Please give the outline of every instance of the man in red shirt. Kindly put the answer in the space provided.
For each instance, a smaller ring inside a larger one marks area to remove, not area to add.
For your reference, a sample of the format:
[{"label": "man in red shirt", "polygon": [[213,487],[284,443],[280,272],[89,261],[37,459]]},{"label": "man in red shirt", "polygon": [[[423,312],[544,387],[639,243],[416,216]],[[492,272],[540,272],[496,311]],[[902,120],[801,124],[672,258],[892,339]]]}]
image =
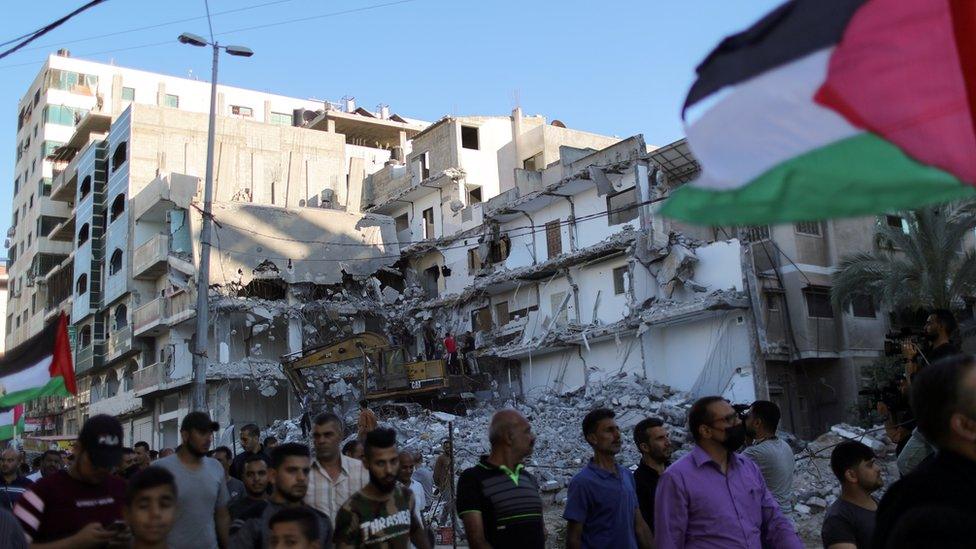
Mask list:
[{"label": "man in red shirt", "polygon": [[86,421],[78,437],[78,452],[69,469],[58,471],[42,478],[23,494],[15,506],[14,513],[24,530],[28,541],[34,549],[97,547],[108,543],[127,543],[127,529],[122,521],[126,487],[125,482],[110,473],[121,462],[123,433],[119,420],[107,415],[96,415]]},{"label": "man in red shirt", "polygon": [[458,374],[458,360],[457,345],[455,339],[452,334],[448,332],[443,342],[447,356],[447,364],[449,372],[454,375]]}]

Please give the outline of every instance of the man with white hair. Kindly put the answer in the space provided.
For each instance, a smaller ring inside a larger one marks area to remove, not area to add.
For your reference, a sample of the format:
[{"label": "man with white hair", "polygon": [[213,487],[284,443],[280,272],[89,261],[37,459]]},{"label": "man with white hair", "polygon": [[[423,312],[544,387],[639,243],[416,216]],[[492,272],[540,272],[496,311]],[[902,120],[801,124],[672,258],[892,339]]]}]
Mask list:
[{"label": "man with white hair", "polygon": [[532,454],[536,438],[527,419],[516,410],[507,409],[494,413],[489,428],[490,454],[481,458],[478,464],[464,471],[459,478],[457,490],[457,510],[464,523],[470,547],[476,549],[487,547],[508,547],[541,548],[545,546],[545,529],[542,516],[542,503],[539,487],[534,477],[523,469],[522,461]]}]

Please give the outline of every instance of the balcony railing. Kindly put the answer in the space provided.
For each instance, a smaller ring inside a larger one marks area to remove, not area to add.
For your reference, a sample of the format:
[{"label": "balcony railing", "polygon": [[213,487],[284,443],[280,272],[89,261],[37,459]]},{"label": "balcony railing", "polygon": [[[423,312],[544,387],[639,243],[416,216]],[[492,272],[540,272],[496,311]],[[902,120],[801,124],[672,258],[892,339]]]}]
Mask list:
[{"label": "balcony railing", "polygon": [[137,279],[154,279],[166,272],[166,265],[169,253],[169,239],[168,235],[162,234],[154,235],[149,241],[139,246],[134,252],[133,259],[133,277]]},{"label": "balcony railing", "polygon": [[100,343],[93,343],[85,347],[78,350],[75,359],[75,373],[77,374],[85,372],[93,368],[101,365],[104,348],[104,344]]},{"label": "balcony railing", "polygon": [[132,328],[131,324],[124,327],[113,331],[109,338],[106,353],[106,361],[112,361],[130,355],[138,353],[141,349],[141,345],[133,341]]},{"label": "balcony railing", "polygon": [[168,324],[173,325],[178,324],[195,316],[196,292],[192,291],[186,291],[175,294],[169,298],[169,312],[167,320]]},{"label": "balcony railing", "polygon": [[158,298],[136,309],[133,314],[133,335],[138,336],[156,328],[164,322],[167,316],[166,311],[167,300],[163,298]]},{"label": "balcony railing", "polygon": [[158,362],[141,369],[134,372],[132,386],[133,391],[139,396],[157,387],[163,383],[169,381],[169,377],[166,373],[166,364]]}]

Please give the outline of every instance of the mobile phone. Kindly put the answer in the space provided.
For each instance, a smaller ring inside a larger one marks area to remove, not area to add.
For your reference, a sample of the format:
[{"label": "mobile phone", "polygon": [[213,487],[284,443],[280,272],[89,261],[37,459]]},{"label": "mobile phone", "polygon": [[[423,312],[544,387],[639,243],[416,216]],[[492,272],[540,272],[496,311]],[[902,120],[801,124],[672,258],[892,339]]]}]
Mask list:
[{"label": "mobile phone", "polygon": [[117,520],[108,526],[108,529],[113,531],[120,532],[127,530],[127,524],[121,520]]}]

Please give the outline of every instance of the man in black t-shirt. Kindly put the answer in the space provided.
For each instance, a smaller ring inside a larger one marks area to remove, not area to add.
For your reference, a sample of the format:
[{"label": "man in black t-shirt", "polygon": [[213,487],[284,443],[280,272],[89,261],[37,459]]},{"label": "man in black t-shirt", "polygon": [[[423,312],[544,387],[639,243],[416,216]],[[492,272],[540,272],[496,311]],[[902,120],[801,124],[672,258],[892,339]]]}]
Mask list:
[{"label": "man in black t-shirt", "polygon": [[489,429],[490,455],[482,457],[477,465],[464,471],[459,478],[457,489],[457,510],[464,523],[470,548],[476,549],[488,546],[510,548],[543,548],[545,544],[545,529],[542,516],[542,502],[538,485],[534,477],[524,470],[521,462],[532,453],[535,437],[527,420],[516,410],[501,410],[493,416]]},{"label": "man in black t-shirt", "polygon": [[844,441],[835,447],[831,454],[830,465],[841,486],[841,496],[826,510],[821,533],[823,546],[827,549],[853,544],[858,549],[867,549],[871,547],[875,523],[877,503],[870,494],[883,487],[883,483],[880,466],[876,463],[874,452],[866,445],[857,441]]},{"label": "man in black t-shirt", "polygon": [[662,419],[651,417],[643,420],[634,427],[634,441],[642,457],[634,473],[640,511],[653,534],[654,516],[654,504],[656,488],[661,475],[669,464],[672,451],[670,440]]}]

